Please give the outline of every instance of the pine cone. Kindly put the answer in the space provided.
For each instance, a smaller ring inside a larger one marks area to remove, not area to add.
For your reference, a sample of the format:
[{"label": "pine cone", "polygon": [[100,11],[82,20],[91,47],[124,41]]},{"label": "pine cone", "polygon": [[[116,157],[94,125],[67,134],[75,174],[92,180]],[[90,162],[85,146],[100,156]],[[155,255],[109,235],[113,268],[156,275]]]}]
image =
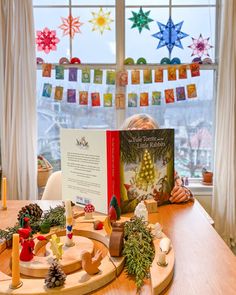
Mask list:
[{"label": "pine cone", "polygon": [[54,260],[51,265],[48,272],[47,276],[45,279],[45,284],[47,288],[53,288],[58,287],[64,285],[65,279],[66,281],[66,276],[61,267],[57,261],[58,260]]},{"label": "pine cone", "polygon": [[21,208],[21,209],[18,213],[18,220],[20,220],[22,215],[29,215],[30,219],[33,220],[37,220],[41,218],[43,211],[37,204],[33,203],[30,204],[25,206]]}]

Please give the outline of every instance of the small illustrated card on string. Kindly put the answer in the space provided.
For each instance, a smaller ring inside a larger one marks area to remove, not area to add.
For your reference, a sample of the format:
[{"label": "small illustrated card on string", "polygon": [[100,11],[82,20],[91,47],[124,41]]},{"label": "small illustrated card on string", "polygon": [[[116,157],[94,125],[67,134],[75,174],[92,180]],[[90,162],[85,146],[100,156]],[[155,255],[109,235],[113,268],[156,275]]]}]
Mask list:
[{"label": "small illustrated card on string", "polygon": [[187,79],[187,66],[185,65],[180,65],[178,69],[179,75],[179,79]]},{"label": "small illustrated card on string", "polygon": [[140,84],[140,71],[138,70],[133,70],[131,73],[131,84]]},{"label": "small illustrated card on string", "polygon": [[116,109],[125,109],[125,100],[126,102],[125,98],[125,94],[123,93],[116,93],[115,97]]},{"label": "small illustrated card on string", "polygon": [[177,87],[176,90],[176,95],[177,101],[179,101],[186,100],[185,87]]},{"label": "small illustrated card on string", "polygon": [[56,65],[55,68],[55,79],[63,80],[64,78],[64,66],[58,65]]},{"label": "small illustrated card on string", "polygon": [[82,105],[88,105],[88,91],[80,91],[79,94],[79,104]]},{"label": "small illustrated card on string", "polygon": [[76,68],[69,68],[69,81],[71,81],[76,82],[77,80],[77,75],[78,69]]},{"label": "small illustrated card on string", "polygon": [[99,69],[94,69],[94,84],[102,84],[103,80],[103,71]]},{"label": "small illustrated card on string", "polygon": [[82,83],[90,83],[90,70],[88,69],[82,69]]},{"label": "small illustrated card on string", "polygon": [[196,98],[197,96],[196,85],[194,84],[191,84],[187,85],[187,94],[188,98]]},{"label": "small illustrated card on string", "polygon": [[120,86],[126,86],[128,83],[128,72],[126,71],[121,71],[117,73],[117,85]]},{"label": "small illustrated card on string", "polygon": [[176,80],[176,67],[175,66],[172,66],[168,67],[168,79],[169,81],[173,81]]},{"label": "small illustrated card on string", "polygon": [[42,64],[42,76],[45,77],[51,77],[52,64],[46,63],[44,64]]},{"label": "small illustrated card on string", "polygon": [[91,101],[92,107],[95,107],[100,106],[100,93],[98,92],[93,92],[95,93],[91,93]]},{"label": "small illustrated card on string", "polygon": [[54,99],[57,100],[62,100],[63,96],[63,87],[59,86],[56,86],[55,89]]},{"label": "small illustrated card on string", "polygon": [[147,92],[143,92],[141,93],[140,94],[140,106],[148,106],[149,104],[149,93]]},{"label": "small illustrated card on string", "polygon": [[143,81],[145,84],[152,83],[152,70],[150,69],[144,69],[143,72]]},{"label": "small illustrated card on string", "polygon": [[174,103],[175,99],[174,101],[174,89],[166,89],[165,92],[165,99],[166,103]]},{"label": "small illustrated card on string", "polygon": [[48,83],[44,83],[42,95],[44,97],[49,97],[47,98],[51,97],[52,89],[52,84]]},{"label": "small illustrated card on string", "polygon": [[155,70],[154,74],[155,78],[155,82],[158,83],[159,82],[163,82],[163,68],[159,68]]},{"label": "small illustrated card on string", "polygon": [[67,102],[70,103],[76,103],[76,90],[74,89],[67,89]]},{"label": "small illustrated card on string", "polygon": [[105,93],[103,96],[104,103],[104,107],[112,107],[112,93]]},{"label": "small illustrated card on string", "polygon": [[115,71],[109,71],[109,69],[106,73],[106,84],[109,85],[115,85],[116,74]]},{"label": "small illustrated card on string", "polygon": [[137,103],[138,97],[137,93],[129,93],[128,96],[128,107],[137,107]]},{"label": "small illustrated card on string", "polygon": [[161,103],[161,92],[159,91],[153,91],[152,94],[152,105],[160,105]]},{"label": "small illustrated card on string", "polygon": [[194,64],[190,64],[191,77],[195,77],[200,76],[200,65],[196,63],[192,63]]}]

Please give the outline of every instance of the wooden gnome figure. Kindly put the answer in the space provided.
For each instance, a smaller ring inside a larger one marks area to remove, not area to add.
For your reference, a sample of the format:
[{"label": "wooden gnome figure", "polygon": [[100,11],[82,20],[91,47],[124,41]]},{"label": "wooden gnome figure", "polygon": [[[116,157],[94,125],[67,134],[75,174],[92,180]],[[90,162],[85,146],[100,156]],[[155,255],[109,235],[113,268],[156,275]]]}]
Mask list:
[{"label": "wooden gnome figure", "polygon": [[20,260],[23,261],[30,261],[32,260],[34,255],[33,252],[35,244],[32,238],[30,238],[31,233],[31,229],[29,228],[20,228],[18,231],[20,238],[21,245],[22,247],[20,255]]},{"label": "wooden gnome figure", "polygon": [[120,219],[121,211],[121,210],[118,204],[117,199],[115,195],[113,195],[111,200],[110,203],[108,215],[109,215],[111,221],[115,221]]}]

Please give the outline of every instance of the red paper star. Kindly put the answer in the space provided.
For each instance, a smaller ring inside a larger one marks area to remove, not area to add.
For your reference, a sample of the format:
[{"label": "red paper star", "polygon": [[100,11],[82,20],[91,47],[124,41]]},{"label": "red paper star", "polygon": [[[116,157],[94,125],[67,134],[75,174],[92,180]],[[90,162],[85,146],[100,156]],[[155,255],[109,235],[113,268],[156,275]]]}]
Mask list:
[{"label": "red paper star", "polygon": [[192,38],[193,44],[192,44],[189,46],[187,46],[193,50],[193,51],[191,56],[198,55],[199,57],[203,57],[201,56],[205,55],[209,56],[208,51],[211,48],[213,48],[213,46],[209,44],[208,40],[209,42],[210,37],[204,39],[200,33],[200,35],[198,39]]},{"label": "red paper star", "polygon": [[75,18],[70,15],[69,14],[68,18],[61,17],[63,23],[58,27],[63,30],[63,36],[68,35],[73,38],[76,32],[77,33],[81,33],[80,29],[81,25],[83,25],[84,24],[79,21],[79,17],[75,17]]},{"label": "red paper star", "polygon": [[52,51],[56,51],[57,47],[56,44],[60,41],[56,36],[56,30],[49,30],[48,28],[44,28],[44,30],[42,31],[36,31],[36,38],[37,50],[40,51],[44,51],[47,55],[52,49]]}]

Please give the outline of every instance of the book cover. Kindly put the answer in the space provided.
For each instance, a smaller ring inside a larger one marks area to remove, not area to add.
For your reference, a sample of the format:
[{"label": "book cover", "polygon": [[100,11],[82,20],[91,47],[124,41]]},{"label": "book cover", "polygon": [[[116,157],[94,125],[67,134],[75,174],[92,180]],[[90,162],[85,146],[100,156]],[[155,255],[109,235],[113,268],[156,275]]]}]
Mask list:
[{"label": "book cover", "polygon": [[72,129],[61,129],[61,155],[62,177],[62,193],[63,199],[70,199],[78,204],[83,205],[91,203],[95,206],[96,211],[107,214],[111,198],[115,195],[123,213],[132,212],[141,200],[151,199],[155,199],[159,205],[168,202],[174,183],[174,129],[134,130],[94,130]]},{"label": "book cover", "polygon": [[174,129],[154,129],[152,130],[130,130],[120,131],[120,187],[121,195],[120,199],[121,205],[121,210],[123,213],[132,212],[141,200],[150,199],[154,198],[157,201],[158,205],[168,202],[171,191],[174,185]]},{"label": "book cover", "polygon": [[62,179],[62,199],[69,199],[80,205],[84,205],[91,203],[95,206],[95,210],[102,213],[107,214],[110,201],[113,195],[120,196],[120,188],[119,181],[120,177],[119,162],[119,131],[99,130],[71,129],[62,129],[60,134],[61,136],[61,157]]}]

